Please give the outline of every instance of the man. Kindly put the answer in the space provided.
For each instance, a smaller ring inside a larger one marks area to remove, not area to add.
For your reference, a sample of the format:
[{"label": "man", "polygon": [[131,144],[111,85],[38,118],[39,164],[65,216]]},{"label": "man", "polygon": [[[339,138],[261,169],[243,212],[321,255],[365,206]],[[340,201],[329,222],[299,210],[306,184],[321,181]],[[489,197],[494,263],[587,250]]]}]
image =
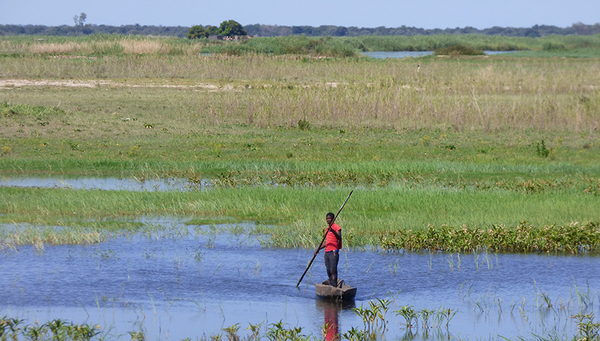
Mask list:
[{"label": "man", "polygon": [[339,257],[339,251],[342,247],[342,236],[341,227],[333,222],[335,215],[331,212],[326,215],[326,219],[328,226],[326,232],[326,237],[324,241],[315,252],[315,257],[320,249],[326,248],[324,258],[328,276],[329,284],[336,287],[338,283],[337,268]]}]

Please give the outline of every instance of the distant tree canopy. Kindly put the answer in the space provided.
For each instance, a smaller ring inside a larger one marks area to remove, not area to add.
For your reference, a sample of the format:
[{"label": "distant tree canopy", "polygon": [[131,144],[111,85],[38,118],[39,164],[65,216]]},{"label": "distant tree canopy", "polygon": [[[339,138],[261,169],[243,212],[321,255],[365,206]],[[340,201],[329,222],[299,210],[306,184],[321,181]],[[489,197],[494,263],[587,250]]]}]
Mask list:
[{"label": "distant tree canopy", "polygon": [[[390,36],[401,35],[405,36],[446,34],[451,35],[474,34],[519,37],[542,37],[550,35],[593,35],[600,34],[600,23],[589,25],[581,23],[576,23],[569,27],[561,28],[556,26],[538,25],[528,28],[500,27],[496,26],[484,29],[477,29],[472,27],[437,29],[426,29],[404,26],[392,28],[382,27],[370,28],[348,27],[325,25],[316,27],[310,26],[285,26],[257,24],[242,26],[230,19],[219,26],[203,26],[208,35],[223,34],[222,28],[229,29],[229,34],[235,35],[246,34],[266,37],[295,35],[316,36]],[[30,25],[0,25],[0,36],[21,35],[70,36],[78,36],[92,34],[154,35],[159,36],[173,36],[184,38],[190,33],[190,27],[180,26],[166,26],[128,25],[116,26],[85,24],[87,16],[82,13],[74,18],[75,26],[62,25],[58,26]]]},{"label": "distant tree canopy", "polygon": [[207,28],[206,29],[209,35],[216,35],[220,34],[220,30],[219,27],[210,25],[212,26],[207,26]]},{"label": "distant tree canopy", "polygon": [[208,37],[210,35],[237,36],[247,35],[246,29],[244,30],[243,26],[234,20],[228,20],[222,22],[219,27],[213,26],[208,26],[205,28],[201,25],[192,26],[187,34],[187,38],[191,39],[204,38]]},{"label": "distant tree canopy", "polygon": [[206,29],[201,25],[197,25],[191,27],[187,34],[187,38],[189,39],[193,39],[204,38],[208,37],[208,33]]},{"label": "distant tree canopy", "polygon": [[233,20],[229,20],[227,21],[223,21],[220,25],[219,30],[220,28],[221,35],[228,36],[233,36],[237,35],[239,36],[243,35],[247,35],[247,31],[242,27],[242,25],[237,22]]},{"label": "distant tree canopy", "polygon": [[562,28],[550,25],[535,25],[529,28],[499,27],[497,26],[484,29],[478,29],[473,27],[436,29],[425,29],[421,28],[404,26],[398,27],[384,27],[382,26],[373,28],[357,27],[347,27],[328,25],[322,25],[317,27],[311,26],[286,26],[255,24],[243,26],[249,35],[266,37],[296,35],[317,36],[396,36],[439,35],[443,34],[450,35],[475,34],[486,35],[493,35],[517,37],[540,37],[552,35],[591,35],[600,34],[600,22],[593,25],[588,25],[580,23],[576,23],[569,27]]}]

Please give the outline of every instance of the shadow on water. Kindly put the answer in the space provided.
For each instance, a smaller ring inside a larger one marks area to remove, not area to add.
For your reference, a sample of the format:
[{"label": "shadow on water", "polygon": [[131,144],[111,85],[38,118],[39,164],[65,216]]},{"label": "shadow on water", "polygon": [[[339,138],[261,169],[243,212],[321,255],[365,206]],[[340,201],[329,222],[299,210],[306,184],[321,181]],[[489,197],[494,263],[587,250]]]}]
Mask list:
[{"label": "shadow on water", "polygon": [[[250,336],[249,325],[261,325],[264,332],[280,321],[291,327],[302,327],[302,334],[320,338],[326,324],[330,327],[325,335],[342,335],[354,328],[363,329],[363,321],[351,308],[317,300],[314,285],[327,277],[321,256],[317,258],[298,289],[296,284],[312,255],[313,250],[265,248],[261,246],[260,237],[252,234],[252,225],[185,226],[183,221],[165,218],[158,220],[161,228],[142,231],[99,244],[47,246],[41,251],[32,246],[0,250],[0,315],[22,318],[31,324],[38,320],[42,323],[58,318],[77,323],[101,324],[104,338],[123,338],[130,331],[141,331],[150,339],[180,339],[224,334],[223,329],[238,324],[240,337]],[[591,255],[573,256],[530,254],[526,255],[511,254],[389,253],[375,251],[342,249],[338,271],[347,284],[358,288],[353,307],[369,307],[371,301],[386,300],[390,303],[386,316],[386,338],[403,338],[426,339],[438,334],[443,338],[490,339],[528,337],[534,335],[558,335],[570,338],[578,333],[575,315],[592,313],[600,317],[600,272],[596,271],[600,258]],[[403,317],[395,312],[409,306],[418,314],[431,316],[425,325],[420,317],[411,328],[407,328]],[[449,309],[458,312],[447,325],[434,313]]]}]

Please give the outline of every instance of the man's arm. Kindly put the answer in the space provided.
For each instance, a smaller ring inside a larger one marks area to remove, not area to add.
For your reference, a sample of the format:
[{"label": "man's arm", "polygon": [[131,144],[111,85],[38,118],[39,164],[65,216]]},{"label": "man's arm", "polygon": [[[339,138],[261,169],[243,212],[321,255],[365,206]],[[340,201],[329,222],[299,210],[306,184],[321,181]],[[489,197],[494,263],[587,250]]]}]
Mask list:
[{"label": "man's arm", "polygon": [[328,230],[332,232],[338,241],[341,241],[342,239],[342,237],[341,232],[342,234],[341,228],[337,231],[330,227],[328,227]]}]

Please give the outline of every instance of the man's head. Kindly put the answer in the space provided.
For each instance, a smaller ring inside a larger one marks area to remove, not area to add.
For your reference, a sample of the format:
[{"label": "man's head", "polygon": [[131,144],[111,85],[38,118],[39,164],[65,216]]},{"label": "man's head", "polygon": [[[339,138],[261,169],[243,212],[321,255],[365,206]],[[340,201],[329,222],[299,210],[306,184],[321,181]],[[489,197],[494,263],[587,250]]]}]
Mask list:
[{"label": "man's head", "polygon": [[331,224],[333,221],[335,217],[334,213],[330,213],[332,212],[328,213],[327,212],[326,219],[328,224]]}]

